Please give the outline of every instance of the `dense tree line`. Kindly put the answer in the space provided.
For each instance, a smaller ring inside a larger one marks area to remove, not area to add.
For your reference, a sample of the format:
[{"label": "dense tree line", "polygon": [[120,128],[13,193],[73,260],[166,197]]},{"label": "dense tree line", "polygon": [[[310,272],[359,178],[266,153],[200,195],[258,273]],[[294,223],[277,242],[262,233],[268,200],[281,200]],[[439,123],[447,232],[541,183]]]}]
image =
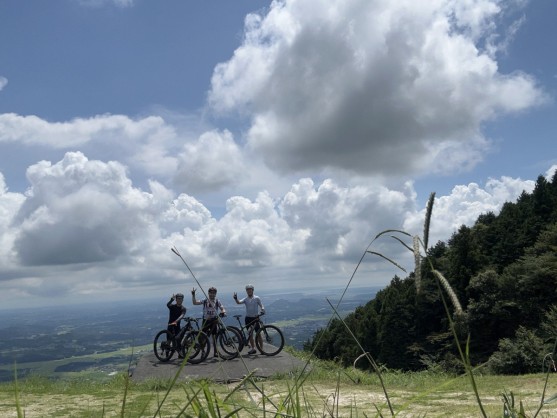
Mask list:
[{"label": "dense tree line", "polygon": [[[342,321],[338,319],[333,320],[327,329],[318,330],[304,346],[320,358],[337,360],[349,366],[363,353],[354,340],[353,334],[363,349],[371,354],[377,363],[393,369],[414,370],[429,368],[458,371],[462,368],[449,318],[453,319],[458,337],[464,345],[469,341],[470,359],[474,365],[484,364],[496,373],[522,373],[540,371],[545,356],[553,351],[557,329],[557,171],[550,182],[543,175],[538,178],[533,193],[522,193],[515,203],[506,202],[498,215],[487,213],[480,216],[472,227],[463,226],[446,242],[440,242],[428,249],[420,268],[420,291],[416,290],[416,272],[405,278],[394,277],[391,282],[364,306],[359,307]],[[447,296],[432,272],[432,267],[446,278],[460,301],[463,311],[458,317],[452,312],[447,313],[441,297]],[[361,360],[356,365],[362,368],[371,368],[369,362]]]}]

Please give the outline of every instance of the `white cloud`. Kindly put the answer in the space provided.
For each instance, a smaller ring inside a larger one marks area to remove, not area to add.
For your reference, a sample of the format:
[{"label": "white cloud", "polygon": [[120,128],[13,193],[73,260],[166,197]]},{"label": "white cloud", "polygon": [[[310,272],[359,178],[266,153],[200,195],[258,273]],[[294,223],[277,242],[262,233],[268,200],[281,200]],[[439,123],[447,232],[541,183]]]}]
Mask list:
[{"label": "white cloud", "polygon": [[[151,181],[147,192],[135,187],[121,162],[90,160],[81,152],[69,152],[57,163],[43,161],[29,167],[27,173],[30,186],[25,194],[9,193],[0,175],[0,267],[0,301],[7,302],[8,298],[39,295],[53,299],[70,296],[112,297],[116,294],[144,294],[174,286],[195,285],[188,273],[185,283],[183,267],[169,250],[176,245],[204,285],[214,284],[223,289],[231,289],[247,280],[267,289],[312,287],[317,280],[322,287],[346,283],[367,245],[376,234],[387,229],[403,229],[413,234],[421,234],[425,210],[416,208],[416,194],[410,183],[390,188],[371,182],[359,186],[342,185],[330,179],[317,183],[309,178],[300,179],[281,197],[262,191],[252,200],[242,196],[233,196],[227,200],[225,214],[218,219],[198,200],[187,194],[176,194],[157,182]],[[532,190],[534,182],[504,177],[490,180],[483,188],[475,184],[455,187],[449,196],[437,196],[432,223],[431,242],[445,240],[463,224],[471,225],[479,214],[489,211],[498,212],[503,202],[515,200],[523,190]],[[368,285],[383,285],[399,272],[382,260],[368,257],[360,268],[357,279]],[[408,251],[392,239],[374,243],[374,249],[411,268],[412,259]]]},{"label": "white cloud", "polygon": [[353,257],[359,256],[363,249],[362,245],[374,235],[382,230],[400,225],[403,214],[411,209],[414,203],[412,190],[390,190],[380,185],[349,187],[341,187],[331,180],[326,180],[316,187],[311,179],[302,179],[287,193],[281,203],[281,213],[290,226],[308,232],[306,253],[322,257],[326,259],[341,259],[349,255]]},{"label": "white cloud", "polygon": [[555,175],[557,171],[557,165],[555,164],[554,164],[546,171],[545,176],[548,180],[549,181],[551,181]]},{"label": "white cloud", "polygon": [[8,79],[2,76],[0,76],[0,91],[4,89],[8,83]]},{"label": "white cloud", "polygon": [[244,160],[243,151],[235,142],[230,132],[209,131],[197,136],[186,128],[180,128],[168,123],[161,116],[151,116],[135,119],[122,115],[100,115],[89,118],[79,118],[63,122],[51,122],[35,116],[23,116],[11,113],[0,114],[0,143],[10,143],[25,149],[41,147],[45,149],[72,150],[78,149],[98,159],[115,159],[147,175],[175,182],[179,190],[199,192],[214,191],[242,179],[247,179]]},{"label": "white cloud", "polygon": [[[436,196],[433,208],[432,218],[430,226],[430,244],[433,245],[440,240],[445,241],[463,225],[472,226],[477,219],[479,215],[491,212],[497,214],[505,202],[514,202],[523,191],[532,192],[536,181],[513,178],[504,176],[500,179],[489,179],[483,188],[474,182],[467,185],[458,185],[453,188],[449,196]],[[425,217],[425,208],[417,212],[409,213],[406,217],[404,224],[405,229],[421,236]]]},{"label": "white cloud", "polygon": [[501,0],[481,0],[457,2],[451,0],[382,2],[362,0],[349,2],[324,0],[312,2],[293,1],[275,1],[265,16],[249,15],[246,19],[244,40],[231,59],[215,67],[209,99],[211,105],[217,112],[240,111],[251,115],[251,125],[247,137],[250,147],[261,154],[268,164],[279,170],[309,170],[330,167],[362,173],[399,174],[462,170],[475,165],[490,147],[481,132],[481,125],[501,114],[527,109],[543,101],[544,97],[531,77],[524,73],[501,74],[493,56],[494,44],[482,52],[479,43],[497,31],[497,18],[503,8]]},{"label": "white cloud", "polygon": [[15,254],[13,250],[13,245],[15,237],[15,231],[12,227],[12,223],[16,214],[25,200],[24,194],[14,193],[9,192],[2,173],[0,173],[0,264],[6,267],[15,265]]},{"label": "white cloud", "polygon": [[91,7],[101,7],[108,4],[108,5],[113,4],[118,7],[122,8],[131,7],[134,5],[134,0],[75,0],[80,4],[84,6]]},{"label": "white cloud", "polygon": [[193,193],[203,191],[218,190],[230,184],[239,183],[241,178],[248,172],[243,160],[242,151],[234,141],[232,135],[229,131],[219,132],[218,131],[207,132],[200,136],[198,141],[185,144],[178,158],[178,166],[174,176],[174,182],[178,190]]},{"label": "white cloud", "polygon": [[157,235],[153,226],[151,208],[153,204],[152,196],[133,188],[124,168],[120,163],[112,162],[89,161],[82,153],[67,153],[63,160],[53,165],[49,162],[44,161],[30,167],[26,172],[31,185],[27,199],[17,215],[19,230],[14,246],[20,258],[22,265],[56,265],[105,262],[114,260],[123,255],[128,256],[136,252],[142,244]]},{"label": "white cloud", "polygon": [[[208,102],[216,112],[237,112],[250,122],[244,136],[234,133],[243,129],[245,120],[232,120],[232,130],[206,125],[205,115],[179,115],[163,108],[146,117],[106,114],[53,122],[36,115],[0,114],[0,165],[14,170],[3,174],[11,180],[27,167],[27,184],[16,180],[22,193],[11,193],[0,172],[0,305],[31,295],[53,300],[82,295],[122,299],[134,295],[151,295],[194,283],[169,248],[176,245],[204,285],[217,284],[220,291],[248,281],[265,290],[345,285],[369,241],[379,232],[393,228],[421,235],[425,210],[417,207],[417,196],[410,178],[425,172],[468,170],[481,161],[492,146],[480,128],[500,115],[526,110],[545,100],[531,75],[520,72],[502,74],[497,60],[525,19],[520,17],[504,28],[500,19],[510,7],[522,7],[524,0],[402,0],[393,2],[377,0],[275,0],[265,15],[250,14],[245,19],[245,38],[230,60],[215,67]],[[437,196],[431,227],[431,243],[449,238],[462,224],[471,225],[482,212],[498,212],[502,204],[533,188],[535,182],[503,177],[481,184],[456,185],[448,196]],[[360,268],[359,279],[370,285],[384,285],[398,272],[386,262],[369,257]],[[372,248],[410,267],[412,255],[398,243],[385,237]],[[134,6],[131,0],[75,0],[89,6]],[[0,76],[0,91],[8,81]]]},{"label": "white cloud", "polygon": [[172,133],[170,128],[166,126],[162,118],[155,116],[150,116],[136,121],[124,115],[100,115],[90,118],[78,118],[65,122],[50,122],[33,115],[27,116],[22,116],[12,113],[0,114],[0,142],[15,142],[27,145],[36,145],[61,149],[65,148],[81,146],[89,142],[102,139],[115,141],[121,138],[136,140],[143,137],[168,135]]}]

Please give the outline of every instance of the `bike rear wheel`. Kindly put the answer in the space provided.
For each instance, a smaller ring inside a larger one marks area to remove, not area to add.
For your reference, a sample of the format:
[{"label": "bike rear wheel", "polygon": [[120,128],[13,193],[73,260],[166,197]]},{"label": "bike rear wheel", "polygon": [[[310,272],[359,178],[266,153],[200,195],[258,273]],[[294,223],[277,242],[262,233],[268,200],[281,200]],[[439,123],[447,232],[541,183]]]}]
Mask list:
[{"label": "bike rear wheel", "polygon": [[161,330],[155,337],[153,346],[155,355],[160,362],[168,362],[172,357],[177,348],[177,343],[173,335],[170,331],[166,330]]},{"label": "bike rear wheel", "polygon": [[233,334],[234,341],[237,345],[239,353],[240,352],[244,349],[247,343],[247,341],[241,329],[235,326],[231,325],[226,327],[229,328],[233,329],[237,332]]},{"label": "bike rear wheel", "polygon": [[228,326],[220,329],[217,334],[216,338],[219,349],[219,356],[224,359],[228,360],[236,358],[239,354],[240,343],[242,338],[241,335],[237,329],[233,327]]},{"label": "bike rear wheel", "polygon": [[188,356],[187,361],[192,364],[197,364],[206,360],[210,351],[210,344],[209,339],[204,332],[196,331],[190,331],[185,334],[181,344],[181,352],[184,357]]},{"label": "bike rear wheel", "polygon": [[255,340],[258,350],[263,354],[269,356],[273,356],[279,353],[283,349],[284,345],[284,337],[281,330],[277,327],[273,325],[264,325],[257,331]]}]

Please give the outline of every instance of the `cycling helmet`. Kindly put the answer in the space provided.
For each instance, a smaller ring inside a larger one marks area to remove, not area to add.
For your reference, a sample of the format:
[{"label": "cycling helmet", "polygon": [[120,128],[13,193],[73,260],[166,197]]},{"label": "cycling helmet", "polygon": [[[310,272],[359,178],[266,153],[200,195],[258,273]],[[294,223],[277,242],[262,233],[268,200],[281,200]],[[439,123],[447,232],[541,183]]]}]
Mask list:
[{"label": "cycling helmet", "polygon": [[251,284],[247,284],[245,288],[246,290],[251,289],[253,290],[254,288],[255,287]]},{"label": "cycling helmet", "polygon": [[177,293],[175,296],[176,299],[183,299],[184,297],[185,296],[181,293]]}]

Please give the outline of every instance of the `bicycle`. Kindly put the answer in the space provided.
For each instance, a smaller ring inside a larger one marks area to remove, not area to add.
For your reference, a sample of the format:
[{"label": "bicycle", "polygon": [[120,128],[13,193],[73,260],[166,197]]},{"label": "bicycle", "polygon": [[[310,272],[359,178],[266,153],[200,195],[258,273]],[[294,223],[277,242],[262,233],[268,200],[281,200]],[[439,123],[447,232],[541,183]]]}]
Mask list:
[{"label": "bicycle", "polygon": [[173,357],[174,353],[178,352],[180,357],[187,357],[188,362],[194,364],[202,363],[208,357],[210,350],[210,344],[208,336],[203,332],[199,330],[199,326],[195,318],[186,317],[179,320],[187,322],[180,330],[177,335],[167,329],[163,329],[156,334],[153,345],[155,356],[162,362],[168,362]]},{"label": "bicycle", "polygon": [[188,322],[188,323],[192,330],[201,331],[200,322],[202,319],[202,317],[185,317],[184,320]]},{"label": "bicycle", "polygon": [[[230,360],[236,358],[239,354],[242,336],[237,328],[232,326],[226,326],[221,319],[227,315],[221,313],[215,324],[216,328],[214,335],[214,341],[216,345],[215,349],[218,351],[218,356],[225,360]],[[211,336],[211,329],[210,331],[206,325],[202,328],[206,334]]]},{"label": "bicycle", "polygon": [[[249,345],[249,341],[250,337],[254,337],[256,346],[260,353],[269,356],[273,356],[279,353],[283,349],[285,341],[282,331],[274,325],[270,325],[264,324],[260,317],[265,314],[260,314],[249,325],[242,325],[240,318],[244,315],[234,315],[240,326],[240,328],[233,326],[241,335],[239,352],[245,347]],[[257,324],[259,324],[259,328],[256,332],[255,329]]]}]

